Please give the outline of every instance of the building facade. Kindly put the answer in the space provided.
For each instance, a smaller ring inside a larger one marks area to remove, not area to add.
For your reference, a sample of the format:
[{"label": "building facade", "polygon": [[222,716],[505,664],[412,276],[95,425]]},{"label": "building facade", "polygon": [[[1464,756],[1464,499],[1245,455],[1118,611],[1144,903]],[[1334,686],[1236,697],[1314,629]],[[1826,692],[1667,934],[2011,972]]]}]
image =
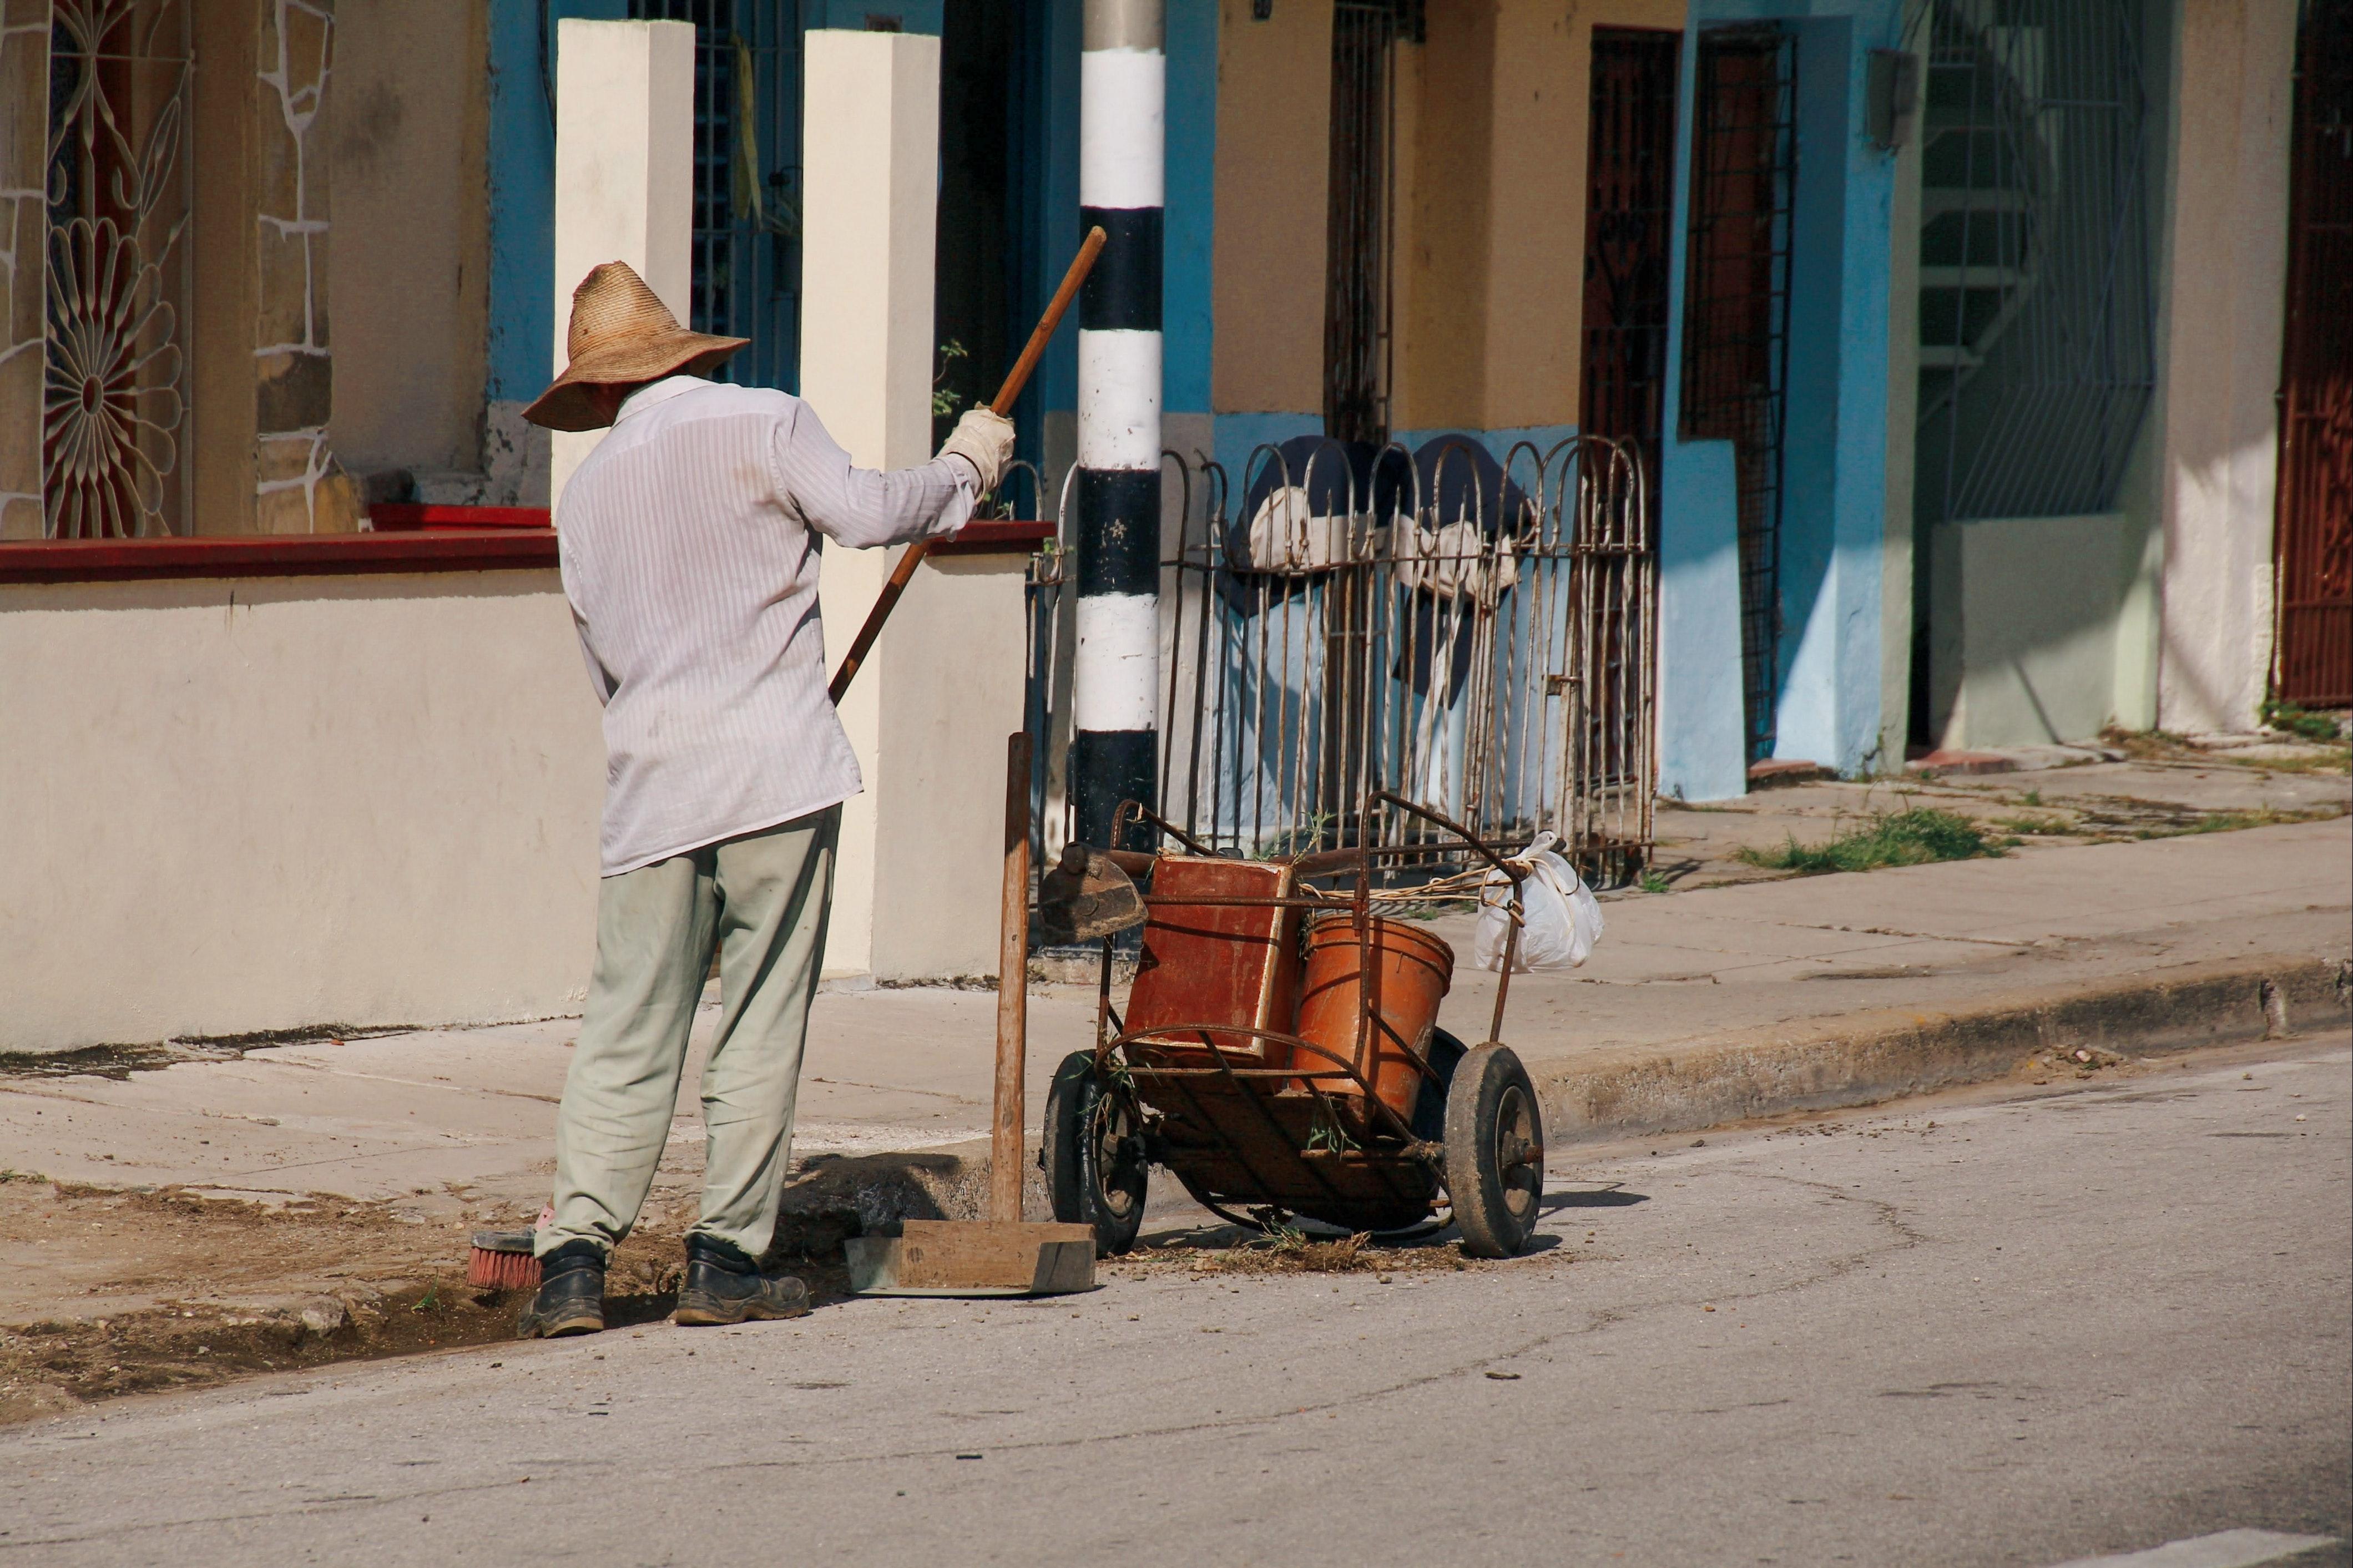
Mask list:
[{"label": "building facade", "polygon": [[[2278,626],[2295,616],[2296,691],[2342,697],[2345,517],[2341,310],[2330,290],[2347,109],[2338,8],[2288,0],[1168,0],[1163,405],[1170,450],[1219,464],[1236,488],[1260,447],[1310,434],[1406,447],[1463,434],[1502,459],[1583,432],[1640,442],[1653,482],[1662,578],[1657,636],[1662,787],[1696,797],[1737,793],[1755,763],[1803,758],[1848,773],[1898,767],[1908,751],[2085,738],[2103,728],[2246,729],[2274,685]],[[694,324],[753,339],[733,374],[789,388],[798,381],[802,66],[812,28],[928,31],[943,37],[936,321],[945,402],[984,396],[1077,242],[1079,0],[473,0],[337,8],[324,0],[9,0],[0,40],[0,537],[348,532],[381,500],[545,505],[546,439],[518,416],[545,378],[565,280],[553,277],[555,30],[564,17],[668,17],[695,24]],[[1072,454],[1077,365],[1066,337],[1022,405],[1046,513]],[[2284,502],[2276,395],[2292,380],[2303,393]],[[2302,280],[2302,359],[2282,358],[2291,275]]]}]

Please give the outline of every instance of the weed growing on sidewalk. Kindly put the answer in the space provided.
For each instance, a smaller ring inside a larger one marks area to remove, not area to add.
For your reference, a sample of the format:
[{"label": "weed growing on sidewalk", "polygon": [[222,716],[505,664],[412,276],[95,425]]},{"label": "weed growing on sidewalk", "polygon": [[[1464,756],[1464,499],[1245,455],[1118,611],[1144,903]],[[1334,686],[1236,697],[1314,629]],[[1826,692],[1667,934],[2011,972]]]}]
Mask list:
[{"label": "weed growing on sidewalk", "polygon": [[2136,837],[2149,838],[2237,831],[2250,828],[2312,820],[2317,816],[2335,816],[2337,812],[2315,813],[2278,810],[2266,806],[2249,811],[2219,811],[2207,813],[2175,829],[2142,829],[2136,834]]},{"label": "weed growing on sidewalk", "polygon": [[2270,729],[2310,741],[2334,742],[2345,738],[2338,718],[2333,714],[2310,711],[2295,703],[2275,699],[2267,699],[2261,707],[2261,721]]},{"label": "weed growing on sidewalk", "polygon": [[1736,857],[1752,866],[1808,875],[1865,870],[1881,868],[2002,856],[2005,848],[1989,840],[1978,825],[1953,813],[1931,807],[1873,816],[1867,825],[1841,834],[1821,844],[1801,845],[1790,835],[1784,846],[1765,848],[1743,847]]}]

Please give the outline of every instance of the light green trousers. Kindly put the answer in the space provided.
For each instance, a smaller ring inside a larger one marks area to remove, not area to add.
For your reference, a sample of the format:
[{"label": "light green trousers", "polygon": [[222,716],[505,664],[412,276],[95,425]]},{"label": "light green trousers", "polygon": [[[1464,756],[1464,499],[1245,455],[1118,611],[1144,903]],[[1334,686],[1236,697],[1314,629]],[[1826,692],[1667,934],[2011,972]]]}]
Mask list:
[{"label": "light green trousers", "polygon": [[840,813],[838,805],[765,831],[700,848],[600,881],[596,967],[558,1117],[553,1225],[540,1229],[535,1248],[542,1258],[570,1240],[589,1239],[608,1252],[634,1226],[669,1137],[694,1018],[715,946],[719,958],[723,1005],[701,1079],[707,1165],[697,1232],[732,1243],[757,1258],[771,1243],[786,1168],[807,1025],[824,950]]}]

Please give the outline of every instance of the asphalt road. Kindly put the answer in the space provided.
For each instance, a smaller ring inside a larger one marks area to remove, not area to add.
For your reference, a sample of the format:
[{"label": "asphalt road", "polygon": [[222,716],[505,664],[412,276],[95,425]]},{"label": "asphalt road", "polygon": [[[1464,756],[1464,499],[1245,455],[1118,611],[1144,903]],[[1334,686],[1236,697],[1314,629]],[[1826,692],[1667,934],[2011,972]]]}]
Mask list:
[{"label": "asphalt road", "polygon": [[[296,1374],[200,1394],[128,1402],[0,1436],[0,1563],[469,1563],[2052,1564],[2232,1531],[2347,1537],[2353,1482],[2353,1057],[2343,1036],[2202,1057],[2134,1077],[1709,1138],[1704,1146],[1580,1153],[1555,1172],[1546,1251],[1506,1266],[1326,1276],[1199,1278],[1165,1262],[1085,1297],[1032,1303],[852,1302],[796,1322],[728,1331],[650,1330]],[[2269,1560],[2259,1537],[2149,1560],[2214,1564]],[[2294,1561],[2346,1563],[2341,1544]]]}]

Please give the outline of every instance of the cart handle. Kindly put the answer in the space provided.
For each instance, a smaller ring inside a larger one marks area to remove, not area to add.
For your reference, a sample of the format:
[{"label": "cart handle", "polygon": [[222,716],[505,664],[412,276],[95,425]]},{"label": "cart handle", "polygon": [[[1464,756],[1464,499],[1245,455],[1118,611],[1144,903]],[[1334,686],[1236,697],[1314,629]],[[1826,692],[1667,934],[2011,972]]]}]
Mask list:
[{"label": "cart handle", "polygon": [[1388,790],[1374,791],[1373,799],[1392,805],[1455,834],[1514,882],[1515,888],[1528,874],[1494,851],[1481,838],[1458,822],[1433,809],[1420,805]]}]

